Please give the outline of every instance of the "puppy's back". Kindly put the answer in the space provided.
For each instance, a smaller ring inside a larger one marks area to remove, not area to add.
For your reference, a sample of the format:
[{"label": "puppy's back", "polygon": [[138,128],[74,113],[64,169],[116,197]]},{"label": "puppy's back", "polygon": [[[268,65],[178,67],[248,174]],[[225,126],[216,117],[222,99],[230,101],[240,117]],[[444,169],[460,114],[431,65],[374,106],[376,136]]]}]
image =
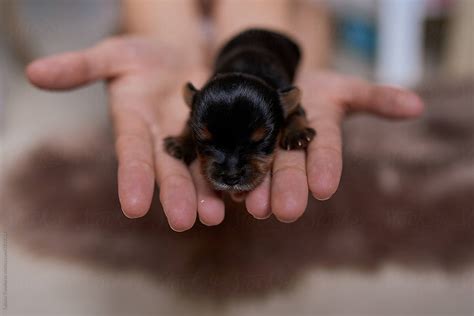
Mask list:
[{"label": "puppy's back", "polygon": [[286,77],[284,84],[291,84],[294,78],[301,56],[301,52],[297,43],[284,34],[264,29],[250,29],[240,33],[227,42],[219,52],[215,64],[215,72],[221,72],[241,71],[263,76],[278,77]]}]

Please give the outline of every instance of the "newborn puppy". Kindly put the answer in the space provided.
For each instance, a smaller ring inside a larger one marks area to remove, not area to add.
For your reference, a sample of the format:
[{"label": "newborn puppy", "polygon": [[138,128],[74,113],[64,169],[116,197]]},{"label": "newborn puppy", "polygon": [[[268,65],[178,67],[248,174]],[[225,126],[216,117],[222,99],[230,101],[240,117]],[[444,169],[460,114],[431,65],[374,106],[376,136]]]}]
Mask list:
[{"label": "newborn puppy", "polygon": [[189,119],[183,131],[179,136],[165,138],[165,151],[189,165],[198,156],[202,172],[214,189],[233,193],[249,191],[261,183],[272,165],[273,157],[277,143],[286,150],[305,149],[316,134],[313,128],[308,127],[304,111],[300,104],[301,93],[299,89],[292,84],[301,55],[298,45],[285,35],[262,29],[250,29],[239,34],[230,40],[220,51],[215,62],[213,75],[201,90],[196,89],[190,82],[186,84],[183,92],[185,101],[191,110]]}]

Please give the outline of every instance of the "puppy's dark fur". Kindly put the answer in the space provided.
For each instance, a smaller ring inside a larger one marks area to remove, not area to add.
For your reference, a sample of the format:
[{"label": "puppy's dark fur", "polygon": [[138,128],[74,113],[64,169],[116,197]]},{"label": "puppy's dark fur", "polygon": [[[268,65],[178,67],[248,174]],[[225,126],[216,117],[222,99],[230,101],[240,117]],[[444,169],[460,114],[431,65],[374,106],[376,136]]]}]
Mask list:
[{"label": "puppy's dark fur", "polygon": [[227,191],[250,191],[262,182],[266,173],[270,170],[277,141],[286,150],[306,148],[315,135],[315,131],[308,127],[304,111],[300,104],[300,90],[292,85],[301,54],[298,45],[283,34],[261,29],[250,29],[239,34],[233,38],[222,48],[217,57],[213,75],[201,90],[196,89],[190,82],[184,86],[184,99],[191,109],[190,117],[182,133],[176,137],[165,138],[165,147],[168,153],[188,164],[199,156],[202,172],[215,189]]}]

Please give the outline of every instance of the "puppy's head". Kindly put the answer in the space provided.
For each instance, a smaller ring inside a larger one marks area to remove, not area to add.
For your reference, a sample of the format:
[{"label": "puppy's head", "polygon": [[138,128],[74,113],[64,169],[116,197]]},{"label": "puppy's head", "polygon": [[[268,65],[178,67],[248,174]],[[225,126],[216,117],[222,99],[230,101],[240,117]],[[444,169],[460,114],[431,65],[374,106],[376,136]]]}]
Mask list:
[{"label": "puppy's head", "polygon": [[184,91],[185,102],[191,107],[191,126],[201,166],[202,172],[215,189],[229,191],[250,191],[260,184],[272,165],[273,155],[277,142],[278,135],[285,118],[299,102],[299,90],[295,88],[290,88],[284,91],[277,91],[256,77],[240,74],[219,75],[210,81],[199,91],[190,83],[186,84]]}]

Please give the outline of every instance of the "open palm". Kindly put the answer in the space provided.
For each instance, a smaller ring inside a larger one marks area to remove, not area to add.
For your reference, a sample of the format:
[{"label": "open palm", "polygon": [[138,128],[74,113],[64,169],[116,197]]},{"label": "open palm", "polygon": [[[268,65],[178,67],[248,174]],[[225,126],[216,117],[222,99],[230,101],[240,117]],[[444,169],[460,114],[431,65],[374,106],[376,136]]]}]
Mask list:
[{"label": "open palm", "polygon": [[[196,160],[189,168],[163,151],[163,137],[179,133],[189,113],[181,98],[180,90],[183,82],[190,81],[202,84],[206,78],[206,69],[182,61],[187,58],[178,52],[161,46],[148,38],[120,37],[107,40],[94,47],[81,51],[62,54],[38,60],[28,66],[27,75],[31,82],[40,88],[57,90],[73,88],[99,80],[107,80],[111,115],[114,125],[118,163],[118,190],[120,202],[125,215],[132,218],[144,216],[150,207],[156,181],[160,188],[160,199],[171,228],[177,231],[186,230],[193,226],[197,215],[205,225],[218,225],[224,218],[224,204],[219,194],[211,189],[200,173]],[[336,191],[342,168],[340,125],[345,114],[351,111],[366,111],[390,117],[404,118],[418,115],[422,110],[422,103],[414,94],[400,89],[374,86],[360,80],[327,73],[311,72],[301,76],[299,84],[303,91],[303,103],[312,126],[319,133],[308,149],[308,153],[278,150],[272,171],[261,185],[247,195],[246,202],[247,209],[255,218],[266,218],[273,213],[280,221],[289,222],[296,220],[305,211],[309,189],[316,198],[327,199]]]}]

